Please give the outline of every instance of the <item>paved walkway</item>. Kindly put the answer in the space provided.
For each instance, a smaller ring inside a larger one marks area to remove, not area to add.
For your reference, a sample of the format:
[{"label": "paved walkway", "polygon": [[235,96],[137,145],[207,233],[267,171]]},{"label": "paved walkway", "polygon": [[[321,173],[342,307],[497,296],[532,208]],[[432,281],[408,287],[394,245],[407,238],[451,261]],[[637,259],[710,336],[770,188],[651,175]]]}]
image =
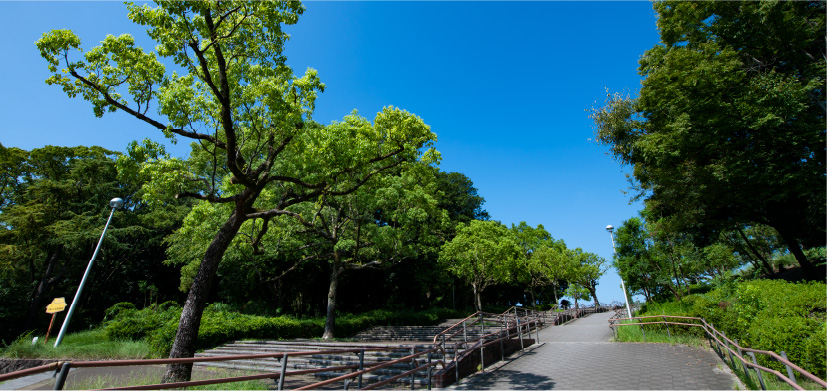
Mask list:
[{"label": "paved walkway", "polygon": [[495,369],[464,379],[461,384],[448,387],[457,390],[480,389],[519,390],[556,389],[562,390],[579,389],[631,389],[635,390],[668,389],[676,390],[691,389],[710,389],[733,390],[738,379],[728,371],[713,351],[701,348],[666,344],[644,343],[609,343],[613,336],[607,322],[614,312],[590,315],[561,326],[545,328],[540,333],[541,345],[522,355],[517,354],[514,359]]}]

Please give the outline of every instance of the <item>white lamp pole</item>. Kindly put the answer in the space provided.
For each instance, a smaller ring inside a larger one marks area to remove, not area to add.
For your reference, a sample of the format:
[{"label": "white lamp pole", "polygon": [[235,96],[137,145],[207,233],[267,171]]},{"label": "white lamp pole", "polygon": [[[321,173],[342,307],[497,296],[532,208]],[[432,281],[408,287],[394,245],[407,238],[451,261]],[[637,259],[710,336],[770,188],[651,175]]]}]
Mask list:
[{"label": "white lamp pole", "polygon": [[[633,315],[631,311],[627,294],[622,276],[619,275],[621,282],[622,289],[624,294],[624,298],[626,302],[626,305],[628,313],[628,317],[631,318]],[[614,227],[611,225],[607,225],[606,229],[610,234],[611,239],[614,253],[616,260],[617,258],[617,254],[613,236],[613,231]]]},{"label": "white lamp pole", "polygon": [[71,317],[76,307],[90,271],[98,253],[112,217],[116,209],[122,208],[124,203],[121,198],[115,198],[110,201],[110,206],[112,210],[103,231],[92,257],[89,262],[73,300],[67,313],[57,338],[53,346],[57,348],[62,341],[69,323]]}]

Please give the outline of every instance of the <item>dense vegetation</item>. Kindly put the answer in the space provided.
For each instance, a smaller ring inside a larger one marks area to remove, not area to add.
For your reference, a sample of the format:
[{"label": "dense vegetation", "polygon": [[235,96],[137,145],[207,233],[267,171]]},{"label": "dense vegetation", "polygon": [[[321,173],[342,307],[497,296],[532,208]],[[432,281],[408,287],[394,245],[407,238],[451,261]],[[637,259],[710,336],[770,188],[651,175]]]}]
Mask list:
[{"label": "dense vegetation", "polygon": [[[729,280],[707,293],[694,293],[675,301],[659,304],[645,304],[641,310],[641,315],[668,315],[701,317],[731,338],[736,339],[742,346],[777,352],[785,351],[789,359],[801,367],[822,378],[827,374],[827,362],[824,357],[827,346],[827,303],[825,299],[826,284],[822,282],[792,283],[781,280],[758,279],[740,282]],[[759,364],[786,373],[783,365],[758,354]],[[698,329],[691,329],[687,332],[699,333]]]},{"label": "dense vegetation", "polygon": [[[432,314],[451,314],[439,308],[465,309],[483,305],[509,305],[519,303],[553,304],[566,287],[582,274],[597,279],[605,269],[605,261],[581,250],[569,250],[540,226],[533,228],[524,223],[508,228],[498,222],[478,220],[488,218],[472,181],[461,173],[445,173],[433,166],[420,165],[407,170],[388,171],[361,187],[358,194],[381,219],[364,220],[355,227],[359,235],[346,234],[352,226],[340,226],[340,241],[354,243],[359,252],[358,260],[346,259],[353,266],[340,275],[336,314],[367,314],[362,318],[346,315],[341,320],[327,316],[332,260],[309,248],[326,244],[285,217],[272,223],[269,236],[260,243],[262,252],[256,253],[248,235],[238,234],[219,266],[209,308],[232,308],[231,312],[206,311],[197,344],[199,348],[235,337],[323,337],[327,322],[335,321],[338,337],[347,337],[370,322],[395,324],[401,318],[412,324],[436,321]],[[7,229],[0,232],[0,242],[7,254],[0,279],[4,304],[0,318],[6,344],[30,329],[43,336],[50,317],[42,312],[51,297],[62,296],[70,301],[106,220],[108,199],[118,195],[126,200],[126,208],[116,212],[70,330],[84,330],[105,323],[109,338],[148,339],[156,352],[168,352],[181,311],[184,295],[193,281],[193,265],[204,251],[217,210],[204,201],[179,201],[152,205],[143,198],[147,183],[129,167],[140,144],[133,144],[127,154],[107,151],[97,147],[47,147],[30,151],[0,147],[7,183],[0,221]],[[511,244],[511,259],[487,258],[501,268],[474,274],[472,265],[450,255],[451,244],[476,245],[482,238],[472,235],[477,224],[493,227],[497,233],[486,241]],[[208,330],[217,315],[258,323],[224,331]],[[476,280],[496,285],[497,289],[473,294]],[[160,146],[144,143],[159,155],[164,153]],[[405,311],[420,311],[416,317],[401,317]],[[62,322],[64,313],[57,314],[56,326]],[[396,313],[390,320],[384,311]],[[424,225],[430,219],[440,224]],[[113,326],[125,321],[128,326]]]},{"label": "dense vegetation", "polygon": [[[189,158],[171,158],[156,141],[133,142],[123,153],[92,147],[0,148],[0,338],[8,342],[27,330],[43,330],[49,322],[41,311],[50,297],[70,297],[95,245],[112,197],[123,197],[127,207],[115,217],[92,277],[73,325],[75,330],[101,324],[109,338],[148,339],[156,352],[176,357],[192,356],[196,349],[237,337],[342,337],[370,324],[429,321],[451,313],[438,308],[463,309],[487,304],[556,303],[561,294],[598,303],[595,285],[608,266],[606,260],[553,238],[542,226],[506,225],[491,220],[470,177],[440,171],[435,135],[424,120],[405,110],[388,106],[370,120],[354,112],[327,126],[312,120],[315,98],[326,88],[312,68],[299,78],[286,64],[282,26],[296,23],[304,10],[299,2],[227,2],[129,4],[129,19],[145,27],[158,45],[154,53],[135,46],[132,36],[107,36],[99,46],[84,50],[80,38],[67,29],[48,32],[36,43],[52,74],[46,82],[89,101],[96,116],[120,110],[169,138],[193,141]],[[817,374],[825,372],[814,361],[824,350],[824,284],[792,285],[776,281],[731,282],[733,274],[823,281],[825,266],[825,93],[824,2],[662,2],[654,3],[663,42],[641,56],[643,86],[638,97],[610,96],[605,107],[593,109],[598,138],[621,163],[632,166],[635,196],[645,200],[645,209],[618,228],[615,264],[632,292],[652,303],[675,300],[686,313],[703,316],[747,344],[786,351]],[[188,367],[170,366],[166,381],[189,378]],[[702,295],[692,291],[699,284],[718,284],[720,288]]]}]

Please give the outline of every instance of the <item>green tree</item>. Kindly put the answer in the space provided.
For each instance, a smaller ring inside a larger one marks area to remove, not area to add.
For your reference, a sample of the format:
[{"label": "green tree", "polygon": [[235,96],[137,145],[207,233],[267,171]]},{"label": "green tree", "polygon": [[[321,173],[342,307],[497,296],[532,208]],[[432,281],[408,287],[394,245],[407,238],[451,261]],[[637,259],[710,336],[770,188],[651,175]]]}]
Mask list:
[{"label": "green tree", "polygon": [[[157,44],[155,54],[135,46],[132,36],[107,36],[98,46],[79,54],[82,41],[69,30],[52,30],[36,43],[53,74],[46,83],[60,85],[70,98],[79,95],[92,104],[95,115],[121,110],[172,138],[182,137],[194,140],[192,154],[188,162],[177,159],[150,160],[139,167],[154,179],[144,187],[147,200],[164,200],[178,195],[221,205],[231,211],[204,252],[184,306],[170,357],[193,357],[200,321],[219,263],[244,223],[252,219],[263,228],[251,236],[254,244],[266,235],[268,222],[289,213],[286,208],[334,192],[342,195],[353,191],[375,174],[419,155],[419,149],[436,138],[418,117],[399,109],[385,108],[370,127],[351,128],[343,135],[310,122],[316,97],[324,88],[315,71],[309,68],[303,77],[295,77],[285,62],[283,47],[288,38],[280,26],[296,23],[304,8],[300,2],[227,2],[159,2],[157,8],[128,4],[129,19],[148,28],[147,33]],[[184,380],[190,378],[191,364],[169,365],[163,381]],[[332,190],[340,177],[355,171],[366,173],[349,188]],[[169,72],[158,57],[170,59],[183,73]],[[148,114],[150,105],[157,105],[158,118]]]},{"label": "green tree", "polygon": [[552,242],[538,248],[532,257],[529,267],[542,274],[543,278],[552,286],[552,291],[554,303],[559,303],[558,297],[558,293],[565,284],[567,284],[566,280],[571,273],[570,270],[573,265],[570,261],[569,251],[563,240],[553,240]]},{"label": "green tree", "polygon": [[518,278],[526,286],[528,291],[531,296],[531,306],[537,305],[537,290],[541,287],[549,284],[547,268],[550,267],[544,261],[548,259],[542,258],[535,259],[536,253],[542,248],[551,245],[554,241],[550,233],[547,232],[541,224],[535,228],[528,225],[525,221],[521,221],[519,225],[512,224],[511,229],[519,244],[522,250],[519,259],[522,264],[520,276]]},{"label": "green tree", "polygon": [[510,282],[513,277],[513,273],[519,266],[516,261],[520,255],[521,251],[516,239],[511,231],[499,222],[473,220],[466,224],[460,224],[457,228],[457,234],[451,241],[444,244],[440,252],[440,259],[448,270],[471,285],[473,292],[476,311],[482,311],[481,293],[491,284]]},{"label": "green tree", "polygon": [[586,252],[579,248],[569,251],[572,265],[568,274],[568,281],[587,290],[588,294],[583,297],[589,297],[594,300],[594,305],[599,306],[600,304],[596,295],[596,286],[600,277],[607,271],[606,260],[592,253]]},{"label": "green tree", "polygon": [[[314,204],[304,203],[288,210],[294,214],[293,226],[282,230],[283,235],[300,235],[305,238],[300,248],[307,256],[301,257],[291,268],[313,259],[328,261],[330,268],[330,275],[327,298],[326,320],[323,338],[328,339],[334,337],[339,282],[343,274],[368,268],[386,268],[403,261],[425,256],[439,248],[440,242],[436,234],[448,224],[447,213],[437,206],[437,184],[433,179],[432,172],[424,163],[405,164],[394,176],[389,172],[384,175],[378,175],[354,192],[346,195],[324,195]],[[344,186],[353,186],[345,182]]]},{"label": "green tree", "polygon": [[[97,147],[63,147],[47,146],[27,151],[15,148],[0,148],[0,160],[13,163],[2,166],[3,177],[11,178],[5,191],[0,213],[1,285],[9,289],[1,294],[8,308],[19,307],[21,298],[28,307],[19,314],[4,315],[3,338],[24,330],[40,329],[46,298],[52,295],[71,297],[99,238],[109,212],[108,203],[111,198],[120,197],[126,201],[126,208],[116,213],[98,259],[91,273],[74,325],[82,325],[85,318],[100,318],[104,309],[116,302],[137,299],[140,281],[162,283],[171,271],[160,267],[163,256],[161,240],[179,224],[188,209],[185,203],[177,202],[151,209],[136,201],[134,195],[141,183],[121,180],[116,169],[116,153]],[[155,296],[169,298],[170,291],[162,287],[156,290]]]},{"label": "green tree", "polygon": [[809,278],[819,278],[818,273],[801,248],[822,247],[825,242],[825,140],[824,113],[825,89],[824,2],[693,2],[663,1],[655,3],[662,43],[647,51],[640,60],[640,74],[645,78],[638,98],[633,99],[619,95],[610,96],[606,106],[593,112],[599,142],[610,146],[612,154],[623,163],[632,165],[637,187],[652,212],[663,218],[671,217],[677,231],[703,226],[713,240],[722,229],[763,223],[776,229]]}]

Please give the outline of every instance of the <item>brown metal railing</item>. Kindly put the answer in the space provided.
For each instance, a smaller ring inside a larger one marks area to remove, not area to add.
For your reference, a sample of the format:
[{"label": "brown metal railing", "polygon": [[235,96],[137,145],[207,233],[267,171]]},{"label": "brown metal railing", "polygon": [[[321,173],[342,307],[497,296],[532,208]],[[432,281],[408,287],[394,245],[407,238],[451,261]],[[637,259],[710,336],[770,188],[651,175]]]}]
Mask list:
[{"label": "brown metal railing", "polygon": [[[499,344],[501,355],[500,359],[504,359],[504,342],[517,337],[520,342],[520,349],[524,351],[524,335],[531,341],[534,330],[535,340],[539,340],[538,330],[543,324],[547,315],[543,312],[521,307],[513,306],[501,314],[477,312],[465,318],[433,337],[433,345],[442,347],[444,351],[449,351],[448,346],[453,345],[453,355],[450,361],[445,357],[446,363],[445,368],[454,368],[454,378],[457,382],[461,379],[460,362],[470,357],[472,353],[479,351],[480,367],[484,372],[486,365],[484,352],[487,347]],[[469,331],[478,332],[478,336],[474,338],[468,338]],[[489,332],[485,333],[487,327]],[[443,383],[443,387],[447,385]]]},{"label": "brown metal railing", "polygon": [[[617,337],[617,328],[623,326],[639,326],[643,332],[643,326],[661,324],[666,325],[668,334],[671,338],[671,332],[668,327],[669,325],[693,327],[701,328],[705,332],[711,347],[714,342],[720,356],[726,361],[726,355],[723,348],[727,351],[732,367],[737,368],[735,357],[739,360],[746,376],[749,372],[748,367],[753,368],[757,375],[762,389],[767,390],[761,371],[767,372],[798,390],[805,390],[796,381],[795,371],[799,373],[804,377],[818,384],[822,387],[827,388],[827,382],[794,364],[787,359],[785,352],[778,354],[774,352],[748,348],[740,346],[736,340],[729,339],[724,333],[717,330],[703,318],[661,315],[656,316],[648,316],[627,318],[615,317],[609,319],[609,325],[614,331]],[[787,372],[786,376],[779,371],[759,365],[756,358],[755,354],[763,354],[785,365]],[[751,356],[752,362],[744,359],[744,351]],[[663,319],[659,321],[642,321],[646,319],[653,319],[655,318]],[[619,323],[623,321],[639,321],[639,323]],[[684,320],[676,322],[667,320],[666,318]],[[690,323],[686,321],[695,321],[701,323]],[[645,331],[643,334],[645,342]]]},{"label": "brown metal railing", "polygon": [[[362,388],[362,375],[393,365],[408,362],[415,368],[400,375],[371,386],[376,387],[423,370],[428,370],[427,388],[431,390],[431,369],[437,365],[444,367],[444,360],[431,360],[435,352],[444,357],[445,353],[440,345],[430,349],[412,353],[404,357],[384,362],[364,362],[364,352],[409,350],[409,347],[375,348],[333,349],[329,350],[240,355],[165,359],[86,361],[63,361],[0,375],[0,382],[34,374],[59,370],[54,389],[62,390],[70,368],[173,364],[240,360],[249,359],[274,358],[281,360],[281,372],[213,379],[113,388],[111,390],[152,390],[176,388],[262,379],[271,379],[278,380],[278,389],[282,391],[286,377],[324,372],[353,369],[355,372],[305,386],[299,389],[312,389],[340,381],[344,381],[346,390],[351,380],[356,378],[358,388]],[[287,371],[287,360],[292,357],[339,353],[359,353],[359,364],[291,371]],[[427,356],[427,364],[416,365],[417,358]]]}]

